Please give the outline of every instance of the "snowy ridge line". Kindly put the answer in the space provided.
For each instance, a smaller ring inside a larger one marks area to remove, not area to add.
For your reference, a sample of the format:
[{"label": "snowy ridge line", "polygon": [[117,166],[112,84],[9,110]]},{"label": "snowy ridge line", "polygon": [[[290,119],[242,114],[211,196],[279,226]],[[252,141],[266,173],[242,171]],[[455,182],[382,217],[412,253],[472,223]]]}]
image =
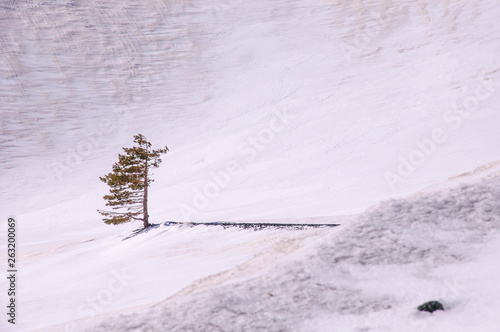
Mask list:
[{"label": "snowy ridge line", "polygon": [[500,173],[500,160],[498,160],[483,164],[482,164],[470,171],[449,177],[448,181],[428,186],[419,190],[408,196],[405,198],[417,197],[422,195],[451,189],[457,186],[471,184],[476,184],[476,183],[487,179],[491,177],[497,177]]},{"label": "snowy ridge line", "polygon": [[286,223],[274,223],[252,222],[234,222],[226,221],[204,222],[182,222],[168,221],[164,223],[165,226],[176,225],[187,225],[191,227],[203,225],[206,226],[221,226],[224,228],[236,227],[246,229],[252,228],[255,230],[259,229],[272,228],[278,228],[299,229],[297,230],[308,228],[318,228],[335,227],[341,224],[327,224],[323,223],[319,224],[314,224],[302,223],[298,224]]},{"label": "snowy ridge line", "polygon": [[494,173],[499,173],[500,171],[500,160],[499,160],[484,164],[477,167],[473,170],[472,171],[463,173],[449,178],[449,180],[461,179],[466,178],[470,179],[474,179],[474,176],[485,176]]}]

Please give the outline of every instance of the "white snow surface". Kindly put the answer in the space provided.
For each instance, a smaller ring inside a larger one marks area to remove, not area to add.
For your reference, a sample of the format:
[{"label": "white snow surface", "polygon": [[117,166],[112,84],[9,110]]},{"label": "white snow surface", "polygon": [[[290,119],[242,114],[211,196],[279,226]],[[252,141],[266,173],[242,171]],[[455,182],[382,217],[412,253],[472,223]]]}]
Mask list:
[{"label": "white snow surface", "polygon": [[[500,324],[499,254],[500,124],[500,6],[493,0],[456,1],[340,0],[247,1],[149,0],[138,3],[98,0],[38,0],[0,2],[0,194],[2,261],[6,263],[7,216],[18,219],[18,314],[16,327],[1,319],[1,331],[497,331]],[[150,218],[161,225],[135,237],[129,234],[140,225],[105,226],[96,210],[103,207],[107,187],[97,179],[109,171],[118,154],[140,131],[157,147],[168,145],[170,151],[155,174],[150,194]],[[328,229],[254,231],[216,227],[166,226],[165,221],[241,221],[342,224]],[[441,300],[446,310],[432,314],[418,312],[415,307],[429,300]],[[6,303],[6,279],[1,277],[2,303]]]},{"label": "white snow surface", "polygon": [[[500,172],[477,183],[460,185],[450,190],[418,195],[412,198],[388,201],[368,211],[357,221],[333,231],[299,242],[296,237],[280,243],[272,250],[288,254],[287,259],[263,263],[260,257],[223,273],[202,280],[156,306],[148,308],[131,315],[105,319],[100,325],[90,327],[88,331],[381,331],[497,331],[500,311],[498,304],[500,268],[491,262],[498,261],[500,244]],[[415,307],[431,299],[438,300],[444,305],[445,311],[432,314],[417,311]]]}]

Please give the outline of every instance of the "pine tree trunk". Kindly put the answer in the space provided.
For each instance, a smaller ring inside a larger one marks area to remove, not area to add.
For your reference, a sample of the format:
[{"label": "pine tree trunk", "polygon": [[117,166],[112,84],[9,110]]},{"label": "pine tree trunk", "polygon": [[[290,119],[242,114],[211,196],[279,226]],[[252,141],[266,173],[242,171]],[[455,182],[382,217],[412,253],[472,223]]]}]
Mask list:
[{"label": "pine tree trunk", "polygon": [[148,160],[146,159],[145,167],[144,188],[143,207],[143,228],[146,229],[149,225],[148,207],[147,203],[148,199]]},{"label": "pine tree trunk", "polygon": [[145,229],[149,226],[148,215],[148,210],[147,201],[148,197],[146,196],[148,195],[147,188],[147,184],[144,189],[144,193],[143,208],[143,228]]}]

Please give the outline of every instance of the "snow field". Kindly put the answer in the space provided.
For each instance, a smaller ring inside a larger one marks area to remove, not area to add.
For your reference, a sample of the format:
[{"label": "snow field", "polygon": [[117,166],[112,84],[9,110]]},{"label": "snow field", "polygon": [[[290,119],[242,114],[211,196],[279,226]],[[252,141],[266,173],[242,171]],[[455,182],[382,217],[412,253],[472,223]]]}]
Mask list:
[{"label": "snow field", "polygon": [[[499,7],[495,1],[306,1],[172,1],[152,0],[137,4],[108,1],[61,0],[30,3],[10,2],[0,5],[0,212],[19,219],[19,330],[50,331],[168,329],[313,330],[380,331],[463,330],[494,331],[497,324],[497,231],[499,112]],[[136,225],[106,226],[97,213],[107,189],[97,178],[109,171],[116,156],[140,131],[157,147],[167,145],[171,150],[155,173],[150,202],[151,219],[159,224],[169,220],[240,220],[341,223],[343,228],[305,232],[246,232],[198,227],[191,229],[162,227],[122,242]],[[414,312],[417,304],[438,297],[451,309],[431,316]],[[6,228],[0,227],[0,238],[6,238]]]},{"label": "snow field", "polygon": [[[422,194],[413,198],[388,201],[366,212],[360,218],[318,238],[307,246],[302,246],[287,260],[278,261],[270,268],[255,276],[243,270],[238,272],[240,277],[233,277],[207,288],[191,287],[192,292],[182,292],[151,310],[147,309],[118,319],[107,318],[98,326],[91,327],[88,331],[147,331],[170,330],[211,331],[329,331],[441,331],[451,329],[455,331],[496,331],[499,309],[495,302],[500,293],[497,281],[500,274],[500,269],[490,262],[497,261],[500,242],[500,206],[498,202],[500,183],[500,177],[498,172],[478,182],[457,184],[453,189]],[[416,311],[416,306],[433,299],[441,301],[447,310],[431,314]]]}]

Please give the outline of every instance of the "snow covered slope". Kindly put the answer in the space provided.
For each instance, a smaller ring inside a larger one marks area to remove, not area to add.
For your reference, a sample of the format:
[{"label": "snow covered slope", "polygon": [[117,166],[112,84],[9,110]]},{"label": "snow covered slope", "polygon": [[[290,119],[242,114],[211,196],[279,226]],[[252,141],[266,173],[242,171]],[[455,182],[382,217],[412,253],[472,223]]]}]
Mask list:
[{"label": "snow covered slope", "polygon": [[[198,228],[172,229],[161,227],[141,236],[121,241],[135,227],[130,225],[104,226],[95,210],[104,206],[102,196],[108,190],[97,178],[108,172],[121,148],[132,143],[132,134],[142,133],[157,146],[167,145],[171,150],[156,173],[151,191],[150,212],[153,222],[172,220],[271,220],[340,222],[356,230],[357,216],[347,217],[391,197],[406,197],[431,185],[437,191],[428,198],[436,201],[447,179],[500,159],[499,142],[500,105],[499,6],[494,0],[414,2],[380,0],[364,1],[248,1],[150,0],[135,4],[114,1],[36,0],[20,2],[6,1],[0,4],[0,208],[3,224],[9,214],[20,220],[20,324],[22,330],[34,330],[65,322],[64,329],[75,330],[94,321],[93,315],[135,311],[135,307],[158,303],[201,278],[252,262],[252,257],[271,257],[284,266],[270,277],[269,285],[279,288],[281,278],[292,270],[283,257],[298,251],[314,256],[317,250],[307,245],[315,239],[345,238],[344,231],[279,232],[267,231],[260,233]],[[365,327],[375,329],[378,323],[397,329],[379,317]],[[373,268],[373,280],[380,281],[384,271]],[[404,204],[420,208],[426,202],[417,199]],[[407,222],[399,219],[392,230],[397,233]],[[453,192],[451,196],[469,200],[468,193]],[[379,208],[388,216],[395,214],[392,206]],[[474,198],[478,189],[487,185],[471,183]],[[323,259],[331,254],[331,248],[316,254]],[[304,255],[298,254],[296,264],[305,264]],[[405,273],[406,260],[394,273]],[[6,227],[0,227],[0,238],[6,239]],[[204,292],[207,303],[218,303]],[[309,273],[321,278],[316,266]],[[371,275],[363,269],[363,281]],[[360,246],[371,244],[359,238]],[[468,218],[480,213],[472,209]],[[470,268],[461,264],[456,271]]]},{"label": "snow covered slope", "polygon": [[[251,261],[227,272],[203,280],[154,307],[148,307],[132,315],[107,318],[99,325],[90,327],[88,331],[367,331],[497,331],[500,323],[499,288],[500,269],[496,263],[500,258],[500,169],[475,183],[462,183],[451,189],[419,195],[413,198],[388,201],[368,211],[356,222],[339,227],[338,231],[318,237],[297,249],[287,259],[265,264],[259,261],[259,274],[255,276],[255,263]],[[417,311],[415,307],[430,300],[440,300],[446,311],[432,314]]]}]

